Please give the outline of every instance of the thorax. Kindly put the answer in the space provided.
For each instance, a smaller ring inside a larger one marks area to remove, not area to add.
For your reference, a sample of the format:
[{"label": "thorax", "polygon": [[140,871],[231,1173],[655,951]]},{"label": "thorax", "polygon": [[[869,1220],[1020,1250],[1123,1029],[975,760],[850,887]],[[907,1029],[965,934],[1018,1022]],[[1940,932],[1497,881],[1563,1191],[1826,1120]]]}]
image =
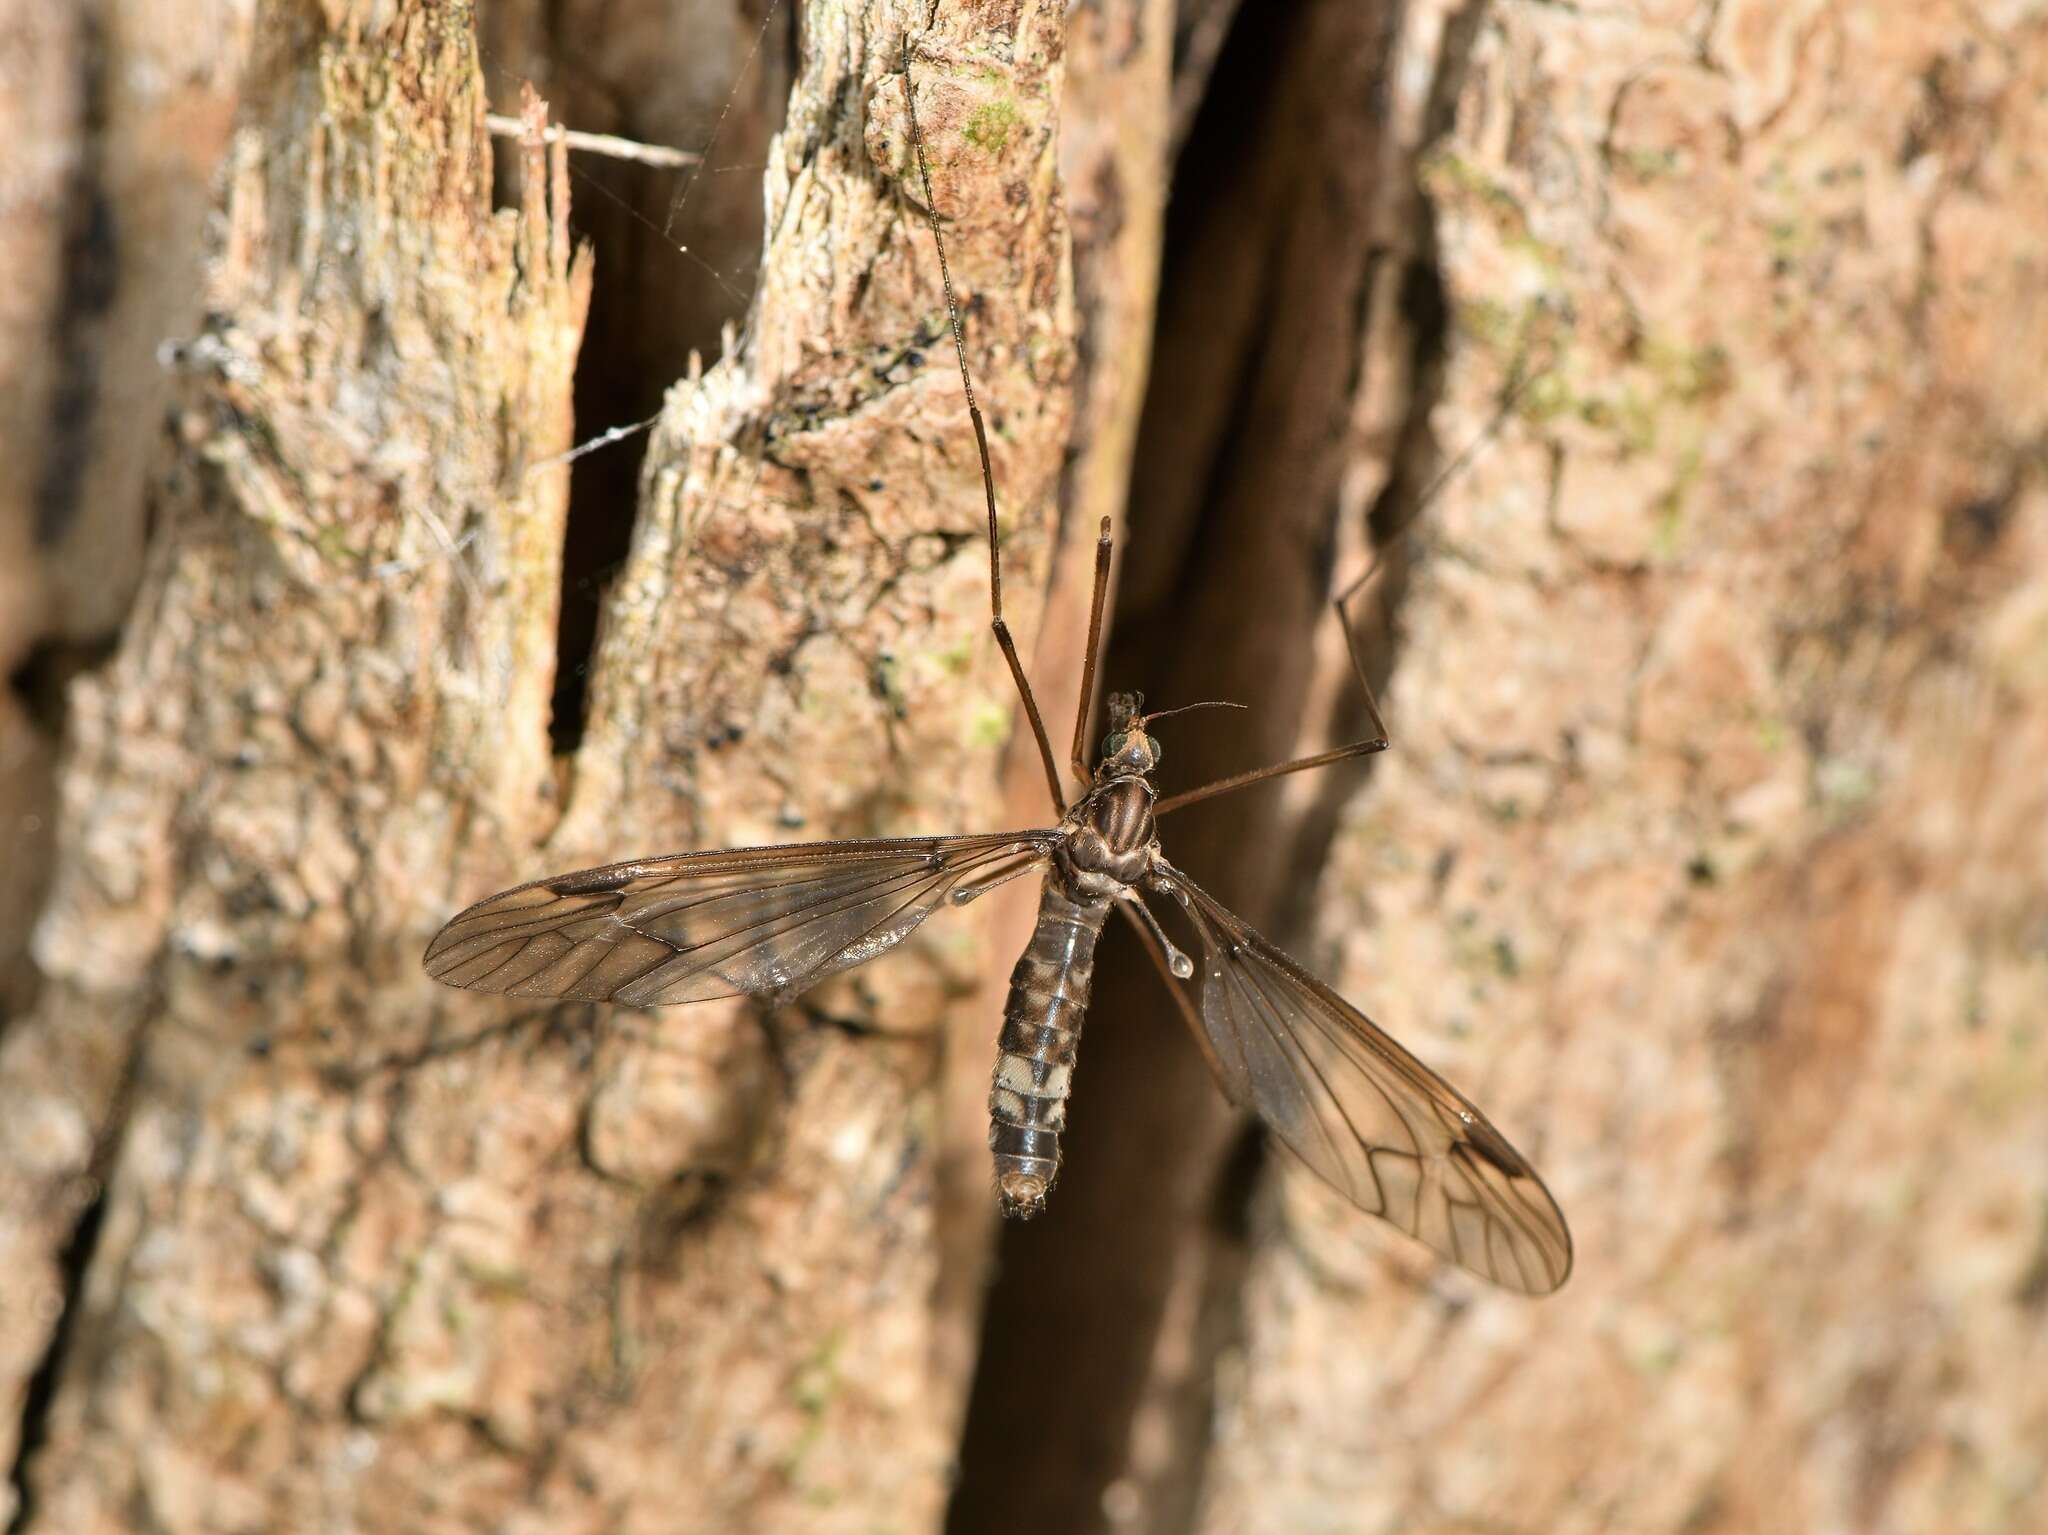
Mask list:
[{"label": "thorax", "polygon": [[1149,872],[1156,847],[1152,807],[1155,791],[1147,778],[1131,775],[1098,781],[1065,818],[1069,831],[1058,858],[1077,893],[1100,898],[1114,895],[1119,887],[1137,883]]}]

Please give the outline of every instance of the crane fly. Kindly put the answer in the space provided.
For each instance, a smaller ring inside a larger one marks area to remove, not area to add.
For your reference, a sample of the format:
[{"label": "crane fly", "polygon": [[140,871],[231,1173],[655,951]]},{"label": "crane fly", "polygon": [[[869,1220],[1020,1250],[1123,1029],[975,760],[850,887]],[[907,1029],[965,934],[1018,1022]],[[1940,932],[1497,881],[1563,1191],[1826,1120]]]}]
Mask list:
[{"label": "crane fly", "polygon": [[[1042,1211],[1060,1168],[1059,1140],[1100,936],[1113,910],[1130,923],[1173,995],[1226,1096],[1255,1112],[1286,1147],[1350,1201],[1495,1284],[1530,1295],[1553,1292],[1571,1271],[1572,1243],[1559,1208],[1532,1167],[1463,1095],[1171,864],[1158,843],[1157,820],[1183,806],[1278,776],[1385,749],[1388,739],[1368,695],[1371,737],[1160,799],[1152,779],[1162,754],[1138,695],[1109,695],[1109,731],[1093,764],[1085,752],[1113,543],[1106,518],[1097,544],[1088,638],[1070,764],[1084,790],[1070,806],[1042,717],[1003,615],[994,478],[916,118],[907,42],[903,64],[911,134],[986,495],[992,630],[1017,688],[1060,819],[1050,828],[991,834],[831,841],[652,857],[543,879],[494,895],[455,916],[427,946],[424,968],[438,981],[476,991],[652,1006],[739,995],[786,999],[891,950],[933,914],[1033,872],[1043,878],[1036,927],[1011,976],[989,1101],[996,1192],[1004,1215],[1027,1218]],[[1195,934],[1200,964],[1175,946],[1146,902],[1148,894],[1178,910]]]}]

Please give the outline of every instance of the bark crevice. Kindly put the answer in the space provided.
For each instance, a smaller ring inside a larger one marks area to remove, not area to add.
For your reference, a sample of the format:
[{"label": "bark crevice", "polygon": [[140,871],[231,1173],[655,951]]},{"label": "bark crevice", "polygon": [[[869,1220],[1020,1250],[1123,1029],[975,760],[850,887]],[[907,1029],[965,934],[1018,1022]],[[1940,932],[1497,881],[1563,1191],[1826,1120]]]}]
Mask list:
[{"label": "bark crevice", "polygon": [[35,1458],[49,1440],[58,1393],[80,1342],[79,1325],[84,1318],[86,1293],[102,1238],[109,1199],[108,1188],[127,1132],[129,1111],[142,1055],[139,1041],[132,1044],[111,1102],[97,1128],[94,1150],[84,1170],[61,1192],[76,1199],[78,1208],[56,1251],[54,1269],[57,1293],[51,1304],[61,1306],[38,1359],[23,1388],[7,1485],[12,1491],[13,1512],[5,1526],[8,1535],[31,1530],[38,1513],[37,1492],[31,1473]]}]

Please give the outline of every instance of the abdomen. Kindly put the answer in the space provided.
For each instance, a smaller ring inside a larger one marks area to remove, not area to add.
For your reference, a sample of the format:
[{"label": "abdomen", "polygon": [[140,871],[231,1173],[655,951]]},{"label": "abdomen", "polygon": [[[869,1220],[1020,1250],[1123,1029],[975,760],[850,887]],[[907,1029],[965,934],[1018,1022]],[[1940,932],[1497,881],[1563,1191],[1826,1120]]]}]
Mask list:
[{"label": "abdomen", "polygon": [[1109,900],[1077,901],[1067,893],[1057,867],[1048,873],[1032,938],[1013,971],[990,1096],[990,1137],[998,1193],[1003,1214],[1027,1218],[1041,1211],[1060,1164],[1059,1140],[1080,1033],[1089,997],[1096,943],[1109,912]]}]

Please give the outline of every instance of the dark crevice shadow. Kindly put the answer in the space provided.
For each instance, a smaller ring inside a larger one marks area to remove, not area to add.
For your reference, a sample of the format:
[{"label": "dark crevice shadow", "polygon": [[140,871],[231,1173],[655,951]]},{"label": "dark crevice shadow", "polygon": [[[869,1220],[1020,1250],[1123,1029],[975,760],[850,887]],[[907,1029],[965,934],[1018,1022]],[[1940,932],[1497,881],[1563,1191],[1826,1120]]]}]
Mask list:
[{"label": "dark crevice shadow", "polygon": [[131,1041],[127,1059],[88,1166],[76,1182],[85,1195],[56,1259],[62,1307],[44,1353],[27,1381],[21,1410],[17,1448],[7,1476],[15,1495],[15,1511],[5,1530],[8,1535],[34,1528],[39,1504],[31,1474],[34,1459],[47,1443],[58,1391],[77,1354],[92,1354],[95,1334],[79,1330],[86,1289],[104,1226],[109,1184],[125,1138],[143,1049],[138,1039]]},{"label": "dark crevice shadow", "polygon": [[[597,275],[573,386],[575,438],[581,442],[622,424],[644,420],[659,411],[665,390],[682,372],[690,350],[716,357],[721,323],[738,317],[739,303],[690,270],[657,231],[673,197],[674,173],[616,163],[588,167],[571,191],[575,232],[594,247]],[[605,592],[629,551],[649,434],[639,432],[573,461],[562,557],[556,670],[550,720],[551,745],[557,754],[573,753],[582,740],[590,672]],[[702,288],[690,301],[662,304],[652,296],[653,274],[667,271],[675,288]],[[616,202],[595,194],[591,178],[600,179]],[[656,223],[654,230],[628,216],[627,207]]]},{"label": "dark crevice shadow", "polygon": [[50,1415],[63,1369],[74,1341],[82,1288],[100,1237],[106,1196],[102,1190],[83,1208],[57,1258],[58,1277],[63,1290],[63,1309],[42,1358],[28,1380],[22,1403],[18,1444],[9,1477],[17,1500],[14,1517],[7,1526],[8,1535],[33,1527],[39,1503],[27,1471],[48,1439]]},{"label": "dark crevice shadow", "polygon": [[[720,31],[700,33],[687,17],[660,33],[666,57],[617,57],[580,34],[576,20],[557,6],[535,15],[482,16],[485,76],[498,110],[514,111],[521,82],[534,79],[556,121],[575,128],[707,154],[702,164],[670,169],[571,152],[571,232],[595,254],[592,298],[573,385],[574,439],[578,444],[657,414],[668,388],[687,373],[693,352],[708,364],[720,356],[722,327],[740,322],[749,303],[762,236],[759,173],[727,174],[734,167],[758,167],[779,121],[793,67],[796,5],[783,0],[769,8],[742,6]],[[590,674],[606,590],[629,553],[648,434],[636,431],[573,460],[563,550],[550,736],[556,754],[571,754],[582,740]],[[497,160],[500,203],[516,197],[517,155],[501,151]]]},{"label": "dark crevice shadow", "polygon": [[[1175,169],[1152,372],[1138,443],[1113,635],[1100,686],[1145,689],[1150,708],[1220,697],[1252,704],[1251,715],[1197,715],[1163,726],[1162,790],[1171,792],[1291,755],[1310,700],[1314,647],[1328,632],[1341,472],[1361,366],[1405,347],[1409,386],[1388,483],[1368,509],[1372,542],[1389,564],[1353,614],[1369,683],[1383,700],[1395,653],[1393,619],[1440,458],[1428,422],[1441,391],[1450,326],[1428,219],[1404,251],[1373,248],[1368,237],[1371,165],[1400,163],[1375,153],[1400,7],[1331,0],[1321,6],[1241,8]],[[947,1528],[958,1535],[1125,1531],[1177,1535],[1197,1525],[1213,1428],[1216,1361],[1241,1343],[1251,1207],[1268,1159],[1264,1135],[1227,1107],[1140,948],[1117,923],[1105,937],[1070,1106],[1063,1176],[1042,1219],[1002,1230]],[[1279,943],[1308,959],[1315,888],[1343,809],[1372,767],[1365,758],[1315,773],[1307,800],[1264,787],[1195,805],[1161,823],[1166,855]],[[1366,712],[1354,683],[1331,720],[1333,740],[1355,739]],[[1133,1466],[1132,1431],[1142,1413],[1155,1452],[1165,1425],[1164,1462]],[[1168,1329],[1181,1373],[1169,1380],[1155,1366]],[[1192,943],[1174,912],[1161,913],[1178,942]],[[1391,308],[1395,334],[1370,334]]]},{"label": "dark crevice shadow", "polygon": [[104,18],[96,5],[80,11],[78,156],[65,188],[60,290],[51,320],[51,353],[57,359],[34,498],[34,542],[41,549],[56,545],[75,524],[93,450],[100,390],[101,324],[115,304],[120,282],[119,233],[107,184],[106,149],[109,59]]},{"label": "dark crevice shadow", "polygon": [[[1104,689],[1142,688],[1154,709],[1218,697],[1252,704],[1249,715],[1194,715],[1162,725],[1162,789],[1169,793],[1290,755],[1310,690],[1314,641],[1328,617],[1334,512],[1365,308],[1364,157],[1317,141],[1316,86],[1331,86],[1315,44],[1334,29],[1361,60],[1370,54],[1343,2],[1315,8],[1241,8],[1174,171],[1150,389],[1143,409]],[[1236,1335],[1247,1207],[1265,1151],[1223,1099],[1157,975],[1118,923],[1105,937],[1070,1106],[1063,1176],[1042,1219],[1003,1230],[948,1527],[959,1535],[1136,1530],[1161,1535],[1191,1527],[1199,1506],[1215,1358]],[[1214,894],[1286,945],[1293,935],[1273,921],[1319,866],[1327,836],[1302,840],[1275,793],[1256,790],[1191,807],[1161,823],[1165,853]],[[1132,1428],[1140,1415],[1168,1425],[1172,1452],[1164,1466],[1131,1467]],[[1154,1371],[1164,1328],[1192,1371],[1171,1381]],[[1175,912],[1161,913],[1179,943],[1194,945]]]}]

